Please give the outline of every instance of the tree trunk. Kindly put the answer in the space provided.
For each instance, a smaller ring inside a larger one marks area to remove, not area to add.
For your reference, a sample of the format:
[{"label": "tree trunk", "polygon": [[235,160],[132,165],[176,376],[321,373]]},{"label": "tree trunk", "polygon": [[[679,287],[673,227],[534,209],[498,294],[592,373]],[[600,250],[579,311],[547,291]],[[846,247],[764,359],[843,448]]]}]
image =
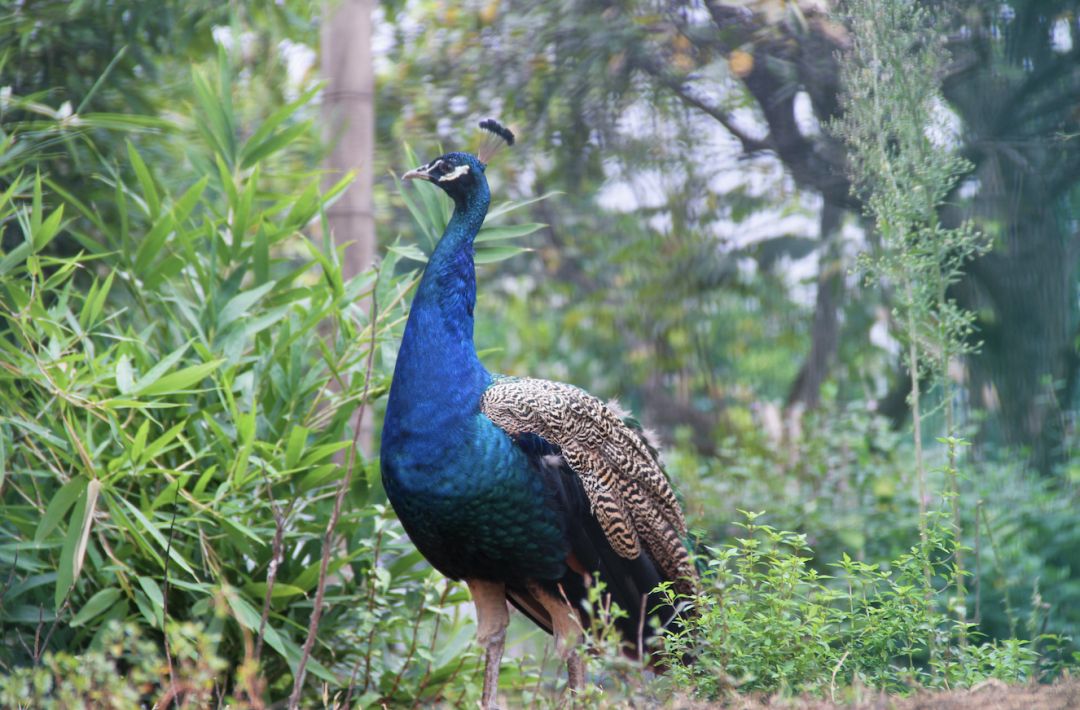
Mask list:
[{"label": "tree trunk", "polygon": [[[1057,207],[1031,170],[1000,155],[989,155],[976,172],[981,188],[966,216],[995,238],[992,250],[971,262],[966,271],[973,283],[956,290],[960,304],[980,314],[976,337],[984,342],[979,353],[969,357],[972,395],[977,406],[992,410],[998,408],[1006,445],[1030,447],[1039,470],[1047,472],[1060,457],[1061,399],[1068,399],[1068,393],[1058,393],[1075,366],[1072,327],[1076,236],[1063,234]],[[994,225],[1002,225],[1000,234],[993,233]]]},{"label": "tree trunk", "polygon": [[[323,94],[322,115],[325,141],[333,147],[323,165],[330,171],[324,179],[324,190],[332,185],[350,170],[360,169],[351,185],[327,211],[328,224],[336,247],[345,246],[343,260],[343,277],[347,281],[371,267],[375,257],[376,239],[373,210],[374,106],[374,75],[371,48],[373,0],[339,0],[325,4],[321,36],[321,73],[328,82]],[[371,415],[362,417],[359,409],[353,419],[354,432],[359,420],[361,427],[359,443],[363,451],[371,453],[373,430]]]},{"label": "tree trunk", "polygon": [[801,403],[807,409],[814,409],[820,404],[820,388],[829,375],[837,357],[839,346],[839,331],[838,310],[843,290],[842,268],[839,260],[838,235],[844,210],[838,206],[825,201],[820,218],[820,230],[823,247],[820,261],[815,312],[812,326],[810,350],[804,363],[791,388],[787,401],[787,408],[790,409]]}]

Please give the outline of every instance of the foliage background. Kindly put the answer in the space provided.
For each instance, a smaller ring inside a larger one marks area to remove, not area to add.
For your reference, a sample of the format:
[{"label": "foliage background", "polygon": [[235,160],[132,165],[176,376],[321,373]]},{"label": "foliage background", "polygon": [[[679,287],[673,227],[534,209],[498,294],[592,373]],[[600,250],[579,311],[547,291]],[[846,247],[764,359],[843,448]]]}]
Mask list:
[{"label": "foliage background", "polygon": [[[506,218],[532,252],[480,267],[476,343],[491,371],[560,379],[628,404],[665,437],[667,465],[704,545],[737,545],[743,511],[764,511],[768,526],[805,536],[805,572],[830,576],[844,560],[888,566],[919,544],[919,502],[890,284],[868,285],[854,266],[857,252],[880,248],[846,182],[824,184],[820,175],[844,175],[825,122],[835,114],[832,58],[843,31],[810,3],[380,3],[376,8],[378,218],[382,265],[347,284],[321,232],[316,168],[323,150],[316,118],[318,13],[305,3],[89,2],[0,3],[2,82],[3,350],[0,505],[0,660],[8,673],[43,663],[45,650],[102,651],[114,633],[169,653],[164,617],[202,625],[174,630],[173,655],[193,644],[224,658],[225,687],[244,703],[289,697],[311,621],[324,551],[331,561],[304,702],[351,705],[473,702],[477,659],[464,591],[428,570],[403,537],[380,490],[376,452],[351,454],[345,424],[362,399],[378,423],[412,282],[445,206],[414,193],[411,207],[392,175],[444,151],[473,146],[475,121],[492,114],[512,124],[521,141],[489,171],[495,195],[525,202],[555,191]],[[955,361],[964,385],[955,394],[961,432],[975,444],[961,459],[960,507],[971,576],[963,610],[939,580],[936,607],[992,640],[1020,639],[1052,665],[1075,649],[1043,635],[1075,636],[1080,629],[1075,434],[1077,197],[1075,85],[1080,57],[1074,3],[955,4],[946,44],[954,60],[943,84],[955,124],[952,147],[975,165],[942,212],[945,223],[971,217],[995,247],[954,290],[975,314],[982,354]],[[503,671],[505,688],[546,698],[541,643]],[[997,299],[990,274],[1012,270],[1046,285]],[[833,349],[811,397],[798,388],[827,335],[831,307]],[[929,474],[932,511],[949,485],[942,470]],[[1036,317],[1021,332],[1002,301]],[[1032,108],[986,106],[993,91]],[[344,504],[332,538],[323,537],[340,492]],[[1048,262],[1026,250],[1057,239]],[[929,448],[930,468],[944,468],[947,451]],[[938,414],[926,423],[932,439],[944,429]],[[808,168],[796,143],[819,157]]]}]

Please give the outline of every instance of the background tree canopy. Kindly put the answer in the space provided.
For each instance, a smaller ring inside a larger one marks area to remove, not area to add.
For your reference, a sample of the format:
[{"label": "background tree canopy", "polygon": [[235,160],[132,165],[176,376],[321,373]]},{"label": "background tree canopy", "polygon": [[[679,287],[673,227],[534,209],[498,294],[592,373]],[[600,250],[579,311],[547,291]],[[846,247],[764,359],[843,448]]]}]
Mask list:
[{"label": "background tree canopy", "polygon": [[[463,589],[432,572],[404,538],[380,488],[377,432],[413,281],[447,216],[446,205],[402,188],[394,176],[449,149],[475,150],[477,120],[497,116],[520,138],[488,171],[496,204],[510,198],[516,208],[491,221],[519,248],[497,247],[478,268],[477,344],[488,370],[571,382],[605,398],[616,396],[663,436],[668,470],[715,569],[717,595],[739,583],[747,619],[706,616],[702,631],[721,652],[715,688],[685,677],[680,687],[707,695],[725,692],[723,670],[737,668],[761,688],[822,689],[853,638],[841,676],[902,691],[904,666],[925,685],[1050,676],[1071,657],[1080,627],[1080,549],[1076,412],[1080,353],[1077,270],[1080,236],[1080,2],[892,2],[912,18],[896,68],[939,55],[924,147],[965,167],[925,222],[974,235],[973,252],[948,251],[961,265],[942,297],[973,317],[971,330],[939,369],[910,373],[902,278],[868,278],[867,262],[898,251],[846,139],[847,107],[886,93],[855,94],[846,77],[859,65],[853,3],[508,0],[383,2],[373,5],[378,266],[350,279],[328,234],[325,208],[349,178],[320,196],[318,166],[329,149],[319,122],[319,27],[329,9],[299,2],[0,1],[0,330],[0,660],[14,694],[33,668],[62,676],[62,651],[106,653],[94,682],[109,688],[112,653],[191,660],[172,677],[218,678],[239,707],[287,700],[305,662],[304,702],[318,702],[317,683],[341,690],[346,706],[475,702],[478,661]],[[518,669],[503,668],[507,692],[551,694],[528,640]],[[921,494],[911,412],[913,378],[919,386],[928,486]],[[373,450],[348,452],[363,403],[377,430]],[[886,593],[851,616],[830,616],[879,583]],[[934,307],[924,303],[928,320],[913,340],[933,358]],[[787,659],[738,654],[771,644],[802,649]],[[884,139],[885,162],[899,165],[906,147],[898,132]],[[763,618],[801,620],[791,626],[746,623],[759,610]],[[956,536],[962,528],[962,572],[956,577]],[[905,250],[923,256],[931,250],[916,238]],[[809,589],[804,607],[783,589]],[[319,640],[304,651],[310,625]]]}]

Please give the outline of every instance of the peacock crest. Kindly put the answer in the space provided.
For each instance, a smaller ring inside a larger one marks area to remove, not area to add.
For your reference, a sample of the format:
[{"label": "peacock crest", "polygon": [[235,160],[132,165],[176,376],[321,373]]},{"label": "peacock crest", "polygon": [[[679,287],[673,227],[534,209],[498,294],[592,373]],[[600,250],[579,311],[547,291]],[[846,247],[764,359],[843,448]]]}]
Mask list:
[{"label": "peacock crest", "polygon": [[512,146],[516,140],[514,134],[494,119],[486,119],[478,124],[484,133],[477,157],[481,165],[486,166],[501,150],[505,146]]}]

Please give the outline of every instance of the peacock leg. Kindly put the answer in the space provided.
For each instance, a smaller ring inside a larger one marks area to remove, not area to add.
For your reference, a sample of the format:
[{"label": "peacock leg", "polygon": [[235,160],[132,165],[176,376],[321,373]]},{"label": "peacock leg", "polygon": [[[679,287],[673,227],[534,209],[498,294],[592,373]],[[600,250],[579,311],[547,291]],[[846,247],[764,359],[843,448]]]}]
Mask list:
[{"label": "peacock leg", "polygon": [[478,643],[485,651],[485,669],[482,696],[482,710],[493,710],[497,708],[495,701],[497,695],[501,658],[504,650],[506,630],[509,620],[504,584],[477,580],[466,580],[475,604],[478,620]]},{"label": "peacock leg", "polygon": [[542,604],[551,617],[557,656],[566,662],[568,673],[568,682],[567,689],[576,696],[584,687],[585,677],[585,664],[576,649],[583,639],[582,625],[576,612],[565,599],[557,598],[547,592],[533,581],[529,586],[530,593]]}]

